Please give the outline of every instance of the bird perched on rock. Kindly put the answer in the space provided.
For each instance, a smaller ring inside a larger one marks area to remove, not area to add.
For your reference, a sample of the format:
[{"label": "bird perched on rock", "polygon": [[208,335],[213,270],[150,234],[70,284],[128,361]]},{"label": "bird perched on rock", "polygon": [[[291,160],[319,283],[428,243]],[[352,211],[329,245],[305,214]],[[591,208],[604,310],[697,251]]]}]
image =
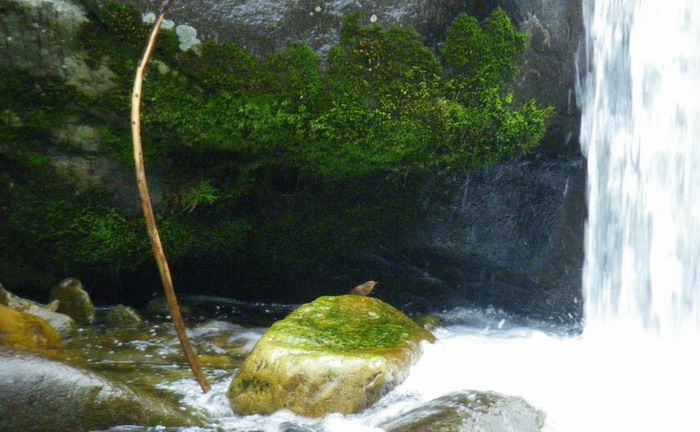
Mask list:
[{"label": "bird perched on rock", "polygon": [[357,286],[350,291],[350,294],[353,295],[368,296],[371,292],[377,283],[377,282],[373,281],[369,281]]}]

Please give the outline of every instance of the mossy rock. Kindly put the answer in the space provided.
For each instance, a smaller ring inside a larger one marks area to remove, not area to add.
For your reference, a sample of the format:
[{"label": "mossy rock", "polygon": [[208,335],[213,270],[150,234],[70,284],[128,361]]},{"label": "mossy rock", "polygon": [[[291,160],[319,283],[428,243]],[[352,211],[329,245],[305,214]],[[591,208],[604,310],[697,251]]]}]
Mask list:
[{"label": "mossy rock", "polygon": [[259,341],[234,378],[228,392],[232,408],[237,414],[269,414],[285,408],[301,416],[319,417],[332,412],[347,414],[356,413],[370,406],[405,379],[411,365],[422,355],[420,341],[435,341],[434,335],[420,327],[398,310],[376,298],[349,295],[334,297],[322,297],[299,308],[283,320],[274,324]]},{"label": "mossy rock", "polygon": [[63,348],[63,341],[61,337],[54,328],[50,326],[47,322],[40,318],[24,312],[14,310],[4,305],[0,305],[0,346],[13,349],[31,351],[52,356],[60,354]]},{"label": "mossy rock", "polygon": [[104,430],[118,425],[169,426],[191,426],[202,422],[196,415],[189,415],[173,403],[144,392],[139,392],[123,384],[110,380],[95,373],[26,353],[0,348],[0,414],[0,431],[65,432]]},{"label": "mossy rock", "polygon": [[57,285],[51,292],[51,301],[58,300],[60,301],[58,312],[68,315],[80,324],[89,324],[94,321],[96,313],[96,309],[91,300],[89,295],[80,281],[74,278],[66,278]]},{"label": "mossy rock", "polygon": [[120,304],[111,309],[105,318],[108,325],[112,327],[123,327],[140,325],[144,323],[144,319],[140,315],[134,308]]}]

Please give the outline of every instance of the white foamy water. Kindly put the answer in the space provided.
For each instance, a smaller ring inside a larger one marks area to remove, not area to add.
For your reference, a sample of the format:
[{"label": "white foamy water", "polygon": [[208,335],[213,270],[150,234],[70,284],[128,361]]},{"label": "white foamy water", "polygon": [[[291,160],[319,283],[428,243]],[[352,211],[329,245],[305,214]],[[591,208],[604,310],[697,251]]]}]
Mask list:
[{"label": "white foamy water", "polygon": [[188,382],[191,388],[181,390],[192,395],[186,402],[219,417],[213,429],[189,428],[192,432],[203,430],[280,432],[293,424],[297,430],[313,432],[382,432],[380,425],[393,416],[424,404],[428,401],[454,391],[465,390],[495,391],[509,396],[519,396],[546,414],[544,432],[656,432],[660,431],[687,432],[700,430],[700,419],[696,413],[700,397],[700,375],[696,372],[700,363],[700,354],[695,346],[658,341],[654,344],[637,344],[622,340],[589,340],[581,337],[559,336],[530,328],[512,328],[505,330],[491,330],[459,325],[437,330],[438,343],[426,344],[424,356],[412,369],[408,379],[373,407],[360,414],[349,416],[333,414],[319,420],[301,418],[288,412],[280,412],[270,416],[231,417],[224,393],[229,382],[216,384],[212,395],[200,396],[196,384]]}]

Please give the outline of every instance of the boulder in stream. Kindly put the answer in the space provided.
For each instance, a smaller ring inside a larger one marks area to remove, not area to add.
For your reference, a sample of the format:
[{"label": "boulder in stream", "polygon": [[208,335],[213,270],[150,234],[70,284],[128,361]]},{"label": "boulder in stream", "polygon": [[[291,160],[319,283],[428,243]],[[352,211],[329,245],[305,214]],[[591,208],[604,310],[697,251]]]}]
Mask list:
[{"label": "boulder in stream", "polygon": [[57,286],[51,290],[51,301],[59,300],[59,305],[58,312],[66,314],[80,324],[89,324],[94,321],[96,313],[96,309],[91,300],[89,295],[80,281],[74,278],[66,278],[60,282]]},{"label": "boulder in stream", "polygon": [[507,396],[492,392],[466,391],[452,393],[433,400],[422,406],[401,414],[383,423],[380,427],[387,432],[537,432],[542,430],[544,419],[544,414],[519,397]]},{"label": "boulder in stream", "polygon": [[189,426],[197,422],[173,404],[150,395],[138,392],[120,383],[114,382],[96,374],[27,353],[0,348],[0,426],[0,431],[71,432],[106,429],[116,425],[140,425]]},{"label": "boulder in stream", "polygon": [[405,379],[411,366],[422,353],[420,342],[426,340],[432,342],[436,339],[429,331],[423,329],[395,308],[375,298],[346,295],[322,297],[299,308],[283,320],[274,324],[259,341],[232,381],[228,394],[233,410],[239,414],[269,414],[285,409],[306,417],[319,417],[332,412],[347,414],[358,412],[372,405],[381,397]]}]

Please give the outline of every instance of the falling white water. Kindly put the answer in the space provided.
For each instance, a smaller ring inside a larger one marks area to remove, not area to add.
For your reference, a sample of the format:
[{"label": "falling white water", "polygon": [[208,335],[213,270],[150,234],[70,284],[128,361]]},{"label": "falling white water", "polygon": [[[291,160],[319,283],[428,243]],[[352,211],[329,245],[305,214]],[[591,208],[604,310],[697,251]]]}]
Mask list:
[{"label": "falling white water", "polygon": [[700,219],[700,3],[696,0],[583,0],[586,31],[586,67],[581,95],[583,112],[581,141],[588,161],[589,195],[589,217],[586,229],[583,294],[585,301],[585,329],[582,343],[585,355],[594,356],[581,373],[590,382],[578,383],[583,391],[591,391],[581,406],[593,419],[586,419],[596,431],[699,431],[700,420],[695,411],[700,404]]},{"label": "falling white water", "polygon": [[655,335],[663,338],[700,337],[700,2],[693,0],[583,0],[587,34],[587,64],[582,95],[583,118],[581,141],[588,160],[589,180],[589,218],[586,233],[586,259],[584,269],[586,332],[624,335],[630,337]]}]

